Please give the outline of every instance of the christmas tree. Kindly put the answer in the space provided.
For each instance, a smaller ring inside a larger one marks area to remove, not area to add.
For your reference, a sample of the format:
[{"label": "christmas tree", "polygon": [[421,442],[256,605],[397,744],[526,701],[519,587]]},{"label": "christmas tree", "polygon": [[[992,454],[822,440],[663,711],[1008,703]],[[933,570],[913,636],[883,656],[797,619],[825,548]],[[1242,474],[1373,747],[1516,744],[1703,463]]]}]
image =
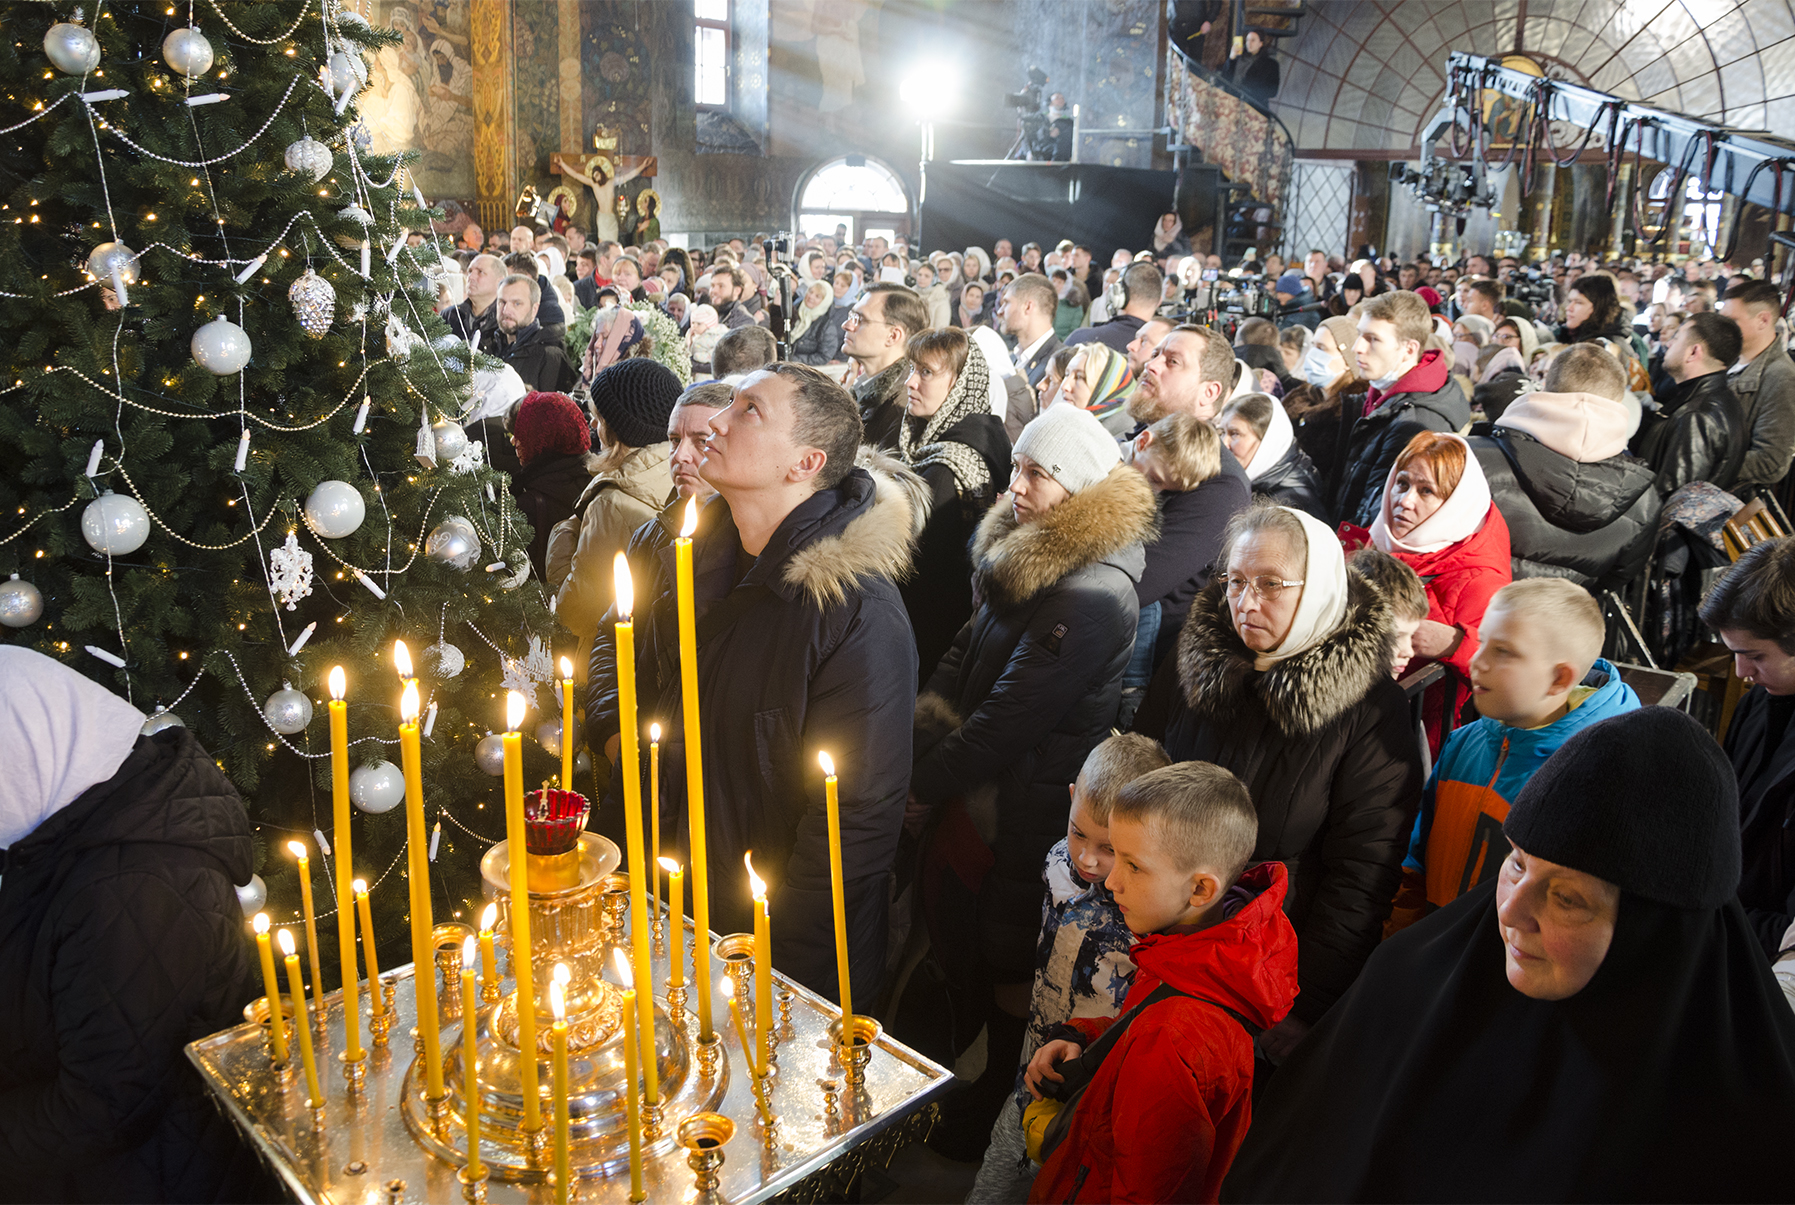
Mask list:
[{"label": "christmas tree", "polygon": [[[396,764],[399,684],[391,650],[402,638],[416,657],[430,733],[422,745],[427,824],[443,828],[433,879],[437,918],[461,917],[480,895],[477,859],[505,829],[495,779],[477,765],[476,743],[502,723],[504,685],[538,696],[529,728],[558,717],[546,648],[553,622],[527,564],[528,527],[460,424],[476,364],[433,311],[439,256],[425,205],[398,156],[372,154],[354,102],[368,75],[365,54],[398,39],[330,0],[175,5],[159,2],[97,4],[84,21],[71,6],[13,5],[0,57],[6,100],[0,140],[0,449],[0,631],[103,683],[152,716],[148,728],[184,721],[217,759],[248,803],[275,924],[296,918],[300,891],[287,840],[333,832],[324,682],[332,665],[347,669],[349,741],[355,776],[354,867],[371,885],[383,965],[406,961],[405,812]],[[320,916],[335,908],[331,859],[313,850]],[[549,777],[558,764],[540,744],[526,740],[526,781]],[[319,925],[328,986],[336,986],[335,923]]]}]

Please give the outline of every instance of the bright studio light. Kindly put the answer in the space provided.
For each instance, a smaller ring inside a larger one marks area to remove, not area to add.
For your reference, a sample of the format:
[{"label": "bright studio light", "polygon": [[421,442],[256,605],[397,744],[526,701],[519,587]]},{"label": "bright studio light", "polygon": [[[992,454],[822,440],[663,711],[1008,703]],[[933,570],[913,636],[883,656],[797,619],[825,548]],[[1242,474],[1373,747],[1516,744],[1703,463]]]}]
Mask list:
[{"label": "bright studio light", "polygon": [[948,81],[937,75],[917,75],[904,80],[900,85],[900,97],[907,107],[919,116],[925,118],[940,117],[953,109],[955,101],[953,90]]}]

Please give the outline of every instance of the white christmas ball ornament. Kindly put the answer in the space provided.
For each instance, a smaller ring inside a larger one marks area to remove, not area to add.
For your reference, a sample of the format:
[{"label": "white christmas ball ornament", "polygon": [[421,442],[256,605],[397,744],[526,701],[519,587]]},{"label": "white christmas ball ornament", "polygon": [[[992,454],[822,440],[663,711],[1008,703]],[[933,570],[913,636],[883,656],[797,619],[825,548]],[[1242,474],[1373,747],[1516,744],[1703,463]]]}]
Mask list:
[{"label": "white christmas ball ornament", "polygon": [[10,580],[0,584],[0,625],[16,628],[27,626],[41,618],[43,611],[43,599],[41,593],[34,584],[21,580],[17,574],[13,574]]},{"label": "white christmas ball ornament", "polygon": [[137,254],[122,243],[109,241],[97,246],[90,255],[87,264],[87,271],[96,279],[102,282],[110,282],[115,273],[128,285],[138,283]]},{"label": "white christmas ball ornament", "polygon": [[312,527],[323,537],[333,539],[345,537],[354,533],[364,521],[366,510],[364,498],[352,484],[338,480],[328,480],[320,483],[312,492],[305,503],[306,515]]},{"label": "white christmas ball ornament", "polygon": [[367,65],[360,55],[338,50],[330,56],[328,68],[331,93],[339,96],[346,92],[357,92],[367,81]]},{"label": "white christmas ball ornament", "polygon": [[499,735],[488,733],[475,746],[475,758],[478,768],[488,776],[499,777],[504,773],[504,755],[502,739]]},{"label": "white christmas ball ornament", "polygon": [[263,713],[271,728],[278,733],[290,735],[303,731],[311,721],[313,714],[313,703],[304,693],[293,689],[288,685],[283,685],[283,689],[272,694],[264,704]]},{"label": "white christmas ball ornament", "polygon": [[196,77],[210,70],[214,61],[214,53],[211,44],[196,28],[188,27],[173,31],[165,39],[162,46],[163,57],[172,69],[188,77]]},{"label": "white christmas ball ornament", "polygon": [[53,65],[62,72],[78,75],[87,73],[97,66],[101,57],[101,50],[93,33],[85,27],[66,22],[51,26],[44,37],[43,48]]},{"label": "white christmas ball ornament", "polygon": [[252,874],[249,882],[235,888],[244,916],[251,917],[265,908],[267,897],[267,889],[264,880],[258,875]]},{"label": "white christmas ball ornament", "polygon": [[465,654],[455,646],[440,642],[423,650],[423,665],[427,673],[439,679],[447,679],[457,677],[465,667]]},{"label": "white christmas ball ornament", "polygon": [[217,375],[229,375],[243,370],[251,356],[251,342],[245,330],[221,316],[199,328],[191,338],[190,349],[194,360],[209,371]]},{"label": "white christmas ball ornament", "polygon": [[169,710],[162,710],[150,715],[140,729],[140,735],[149,736],[168,728],[185,726],[184,721],[175,713]]},{"label": "white christmas ball ornament", "polygon": [[405,788],[403,775],[398,767],[387,761],[382,761],[372,766],[361,766],[352,771],[350,777],[350,800],[358,810],[368,814],[380,814],[391,810],[403,800]]},{"label": "white christmas ball ornament", "polygon": [[468,444],[468,438],[463,427],[452,419],[443,418],[432,424],[431,429],[434,441],[438,464],[445,464],[456,459],[466,451]]},{"label": "white christmas ball ornament", "polygon": [[314,183],[323,180],[334,167],[334,158],[328,147],[308,135],[286,147],[284,162],[287,168],[294,173],[309,176]]},{"label": "white christmas ball ornament", "polygon": [[147,511],[135,497],[107,492],[87,505],[80,520],[85,541],[98,553],[115,556],[126,555],[140,549],[150,535],[150,521]]},{"label": "white christmas ball ornament", "polygon": [[432,530],[426,541],[425,552],[432,561],[463,571],[470,569],[477,559],[480,545],[477,533],[469,521],[459,516],[450,516]]},{"label": "white christmas ball ornament", "polygon": [[334,319],[335,293],[333,286],[309,268],[289,289],[289,298],[298,322],[307,335],[319,340],[327,333]]}]

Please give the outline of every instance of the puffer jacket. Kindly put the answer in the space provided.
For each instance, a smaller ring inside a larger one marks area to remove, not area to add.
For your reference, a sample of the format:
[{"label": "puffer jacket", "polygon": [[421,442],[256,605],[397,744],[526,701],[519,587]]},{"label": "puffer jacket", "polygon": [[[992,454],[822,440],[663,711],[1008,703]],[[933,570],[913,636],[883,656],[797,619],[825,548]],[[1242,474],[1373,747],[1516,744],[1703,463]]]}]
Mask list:
[{"label": "puffer jacket", "polygon": [[[1100,1064],[1080,1100],[1065,1139],[1048,1159],[1029,1191],[1034,1202],[1213,1202],[1250,1125],[1255,1058],[1253,1037],[1246,1026],[1267,1030],[1288,1014],[1297,990],[1297,937],[1282,911],[1288,883],[1285,867],[1273,861],[1245,871],[1236,888],[1250,899],[1231,916],[1197,932],[1144,935],[1132,950],[1138,969],[1124,1008],[1136,1007],[1164,983],[1182,994],[1158,1000],[1138,1013]],[[1086,1047],[1116,1022],[1114,1017],[1073,1019],[1062,1035]]]},{"label": "puffer jacket", "polygon": [[1389,674],[1390,606],[1376,590],[1349,567],[1347,617],[1335,634],[1319,645],[1260,672],[1232,625],[1221,578],[1211,582],[1193,605],[1173,656],[1162,664],[1135,719],[1135,730],[1160,740],[1174,761],[1206,760],[1229,770],[1246,786],[1261,820],[1254,860],[1284,862],[1292,881],[1285,909],[1299,937],[1299,996],[1293,1012],[1311,1026],[1352,983],[1379,940],[1391,906],[1423,782],[1420,752],[1405,695]]},{"label": "puffer jacket", "polygon": [[1664,498],[1693,481],[1705,481],[1722,489],[1731,489],[1737,481],[1745,457],[1749,436],[1743,410],[1724,372],[1715,372],[1676,384],[1660,398],[1658,412],[1647,412],[1631,446],[1637,455],[1654,469],[1657,492]]},{"label": "puffer jacket", "polygon": [[832,306],[829,311],[816,319],[790,344],[791,360],[813,366],[821,366],[838,362],[842,359],[841,350],[845,337],[844,326],[849,311],[846,307]]},{"label": "puffer jacket", "polygon": [[5,852],[0,884],[0,1167],[0,1201],[235,1201],[278,1199],[250,1150],[214,1103],[183,1051],[184,1044],[242,1022],[242,1007],[263,993],[234,883],[249,881],[254,859],[249,822],[235,790],[188,729],[177,727],[140,739],[113,777],[94,786]]},{"label": "puffer jacket", "polygon": [[1266,496],[1278,505],[1301,510],[1326,522],[1326,505],[1320,481],[1315,466],[1300,444],[1293,443],[1284,455],[1262,475],[1252,482],[1252,493]]},{"label": "puffer jacket", "polygon": [[1383,491],[1391,468],[1404,446],[1421,431],[1460,432],[1470,423],[1470,408],[1460,386],[1449,374],[1449,364],[1441,351],[1425,351],[1416,367],[1395,382],[1387,394],[1372,388],[1367,394],[1368,413],[1351,423],[1339,472],[1339,482],[1334,495],[1335,519],[1368,528],[1380,511]]},{"label": "puffer jacket", "polygon": [[1068,498],[1034,522],[1018,524],[1005,495],[1000,497],[979,525],[973,545],[975,609],[918,700],[918,754],[909,786],[920,803],[935,806],[994,788],[996,803],[995,865],[981,889],[979,927],[1000,983],[1030,978],[1043,897],[1040,869],[1048,852],[1065,833],[1066,791],[1092,748],[1106,736],[1117,712],[1139,612],[1135,586],[1143,570],[1142,544],[1155,530],[1154,494],[1137,471],[1120,464],[1102,481]]}]

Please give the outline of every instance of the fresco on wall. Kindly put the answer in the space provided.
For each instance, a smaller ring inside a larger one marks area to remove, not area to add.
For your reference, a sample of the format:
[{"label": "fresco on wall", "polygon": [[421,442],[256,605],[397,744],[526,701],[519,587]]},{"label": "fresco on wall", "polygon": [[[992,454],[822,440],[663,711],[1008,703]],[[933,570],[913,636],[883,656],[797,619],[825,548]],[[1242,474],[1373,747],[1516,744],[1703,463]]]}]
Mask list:
[{"label": "fresco on wall", "polygon": [[373,23],[395,28],[403,38],[400,45],[381,48],[371,63],[370,87],[357,102],[373,137],[374,151],[385,153],[416,149],[423,155],[412,167],[426,196],[471,202],[475,189],[473,165],[473,79],[469,41],[468,0],[376,0]]},{"label": "fresco on wall", "polygon": [[769,0],[769,54],[774,137],[785,144],[774,153],[814,153],[841,140],[864,143],[876,128],[881,133],[889,115],[876,112],[877,89],[868,89],[869,70],[880,66],[879,21],[884,0]]}]

